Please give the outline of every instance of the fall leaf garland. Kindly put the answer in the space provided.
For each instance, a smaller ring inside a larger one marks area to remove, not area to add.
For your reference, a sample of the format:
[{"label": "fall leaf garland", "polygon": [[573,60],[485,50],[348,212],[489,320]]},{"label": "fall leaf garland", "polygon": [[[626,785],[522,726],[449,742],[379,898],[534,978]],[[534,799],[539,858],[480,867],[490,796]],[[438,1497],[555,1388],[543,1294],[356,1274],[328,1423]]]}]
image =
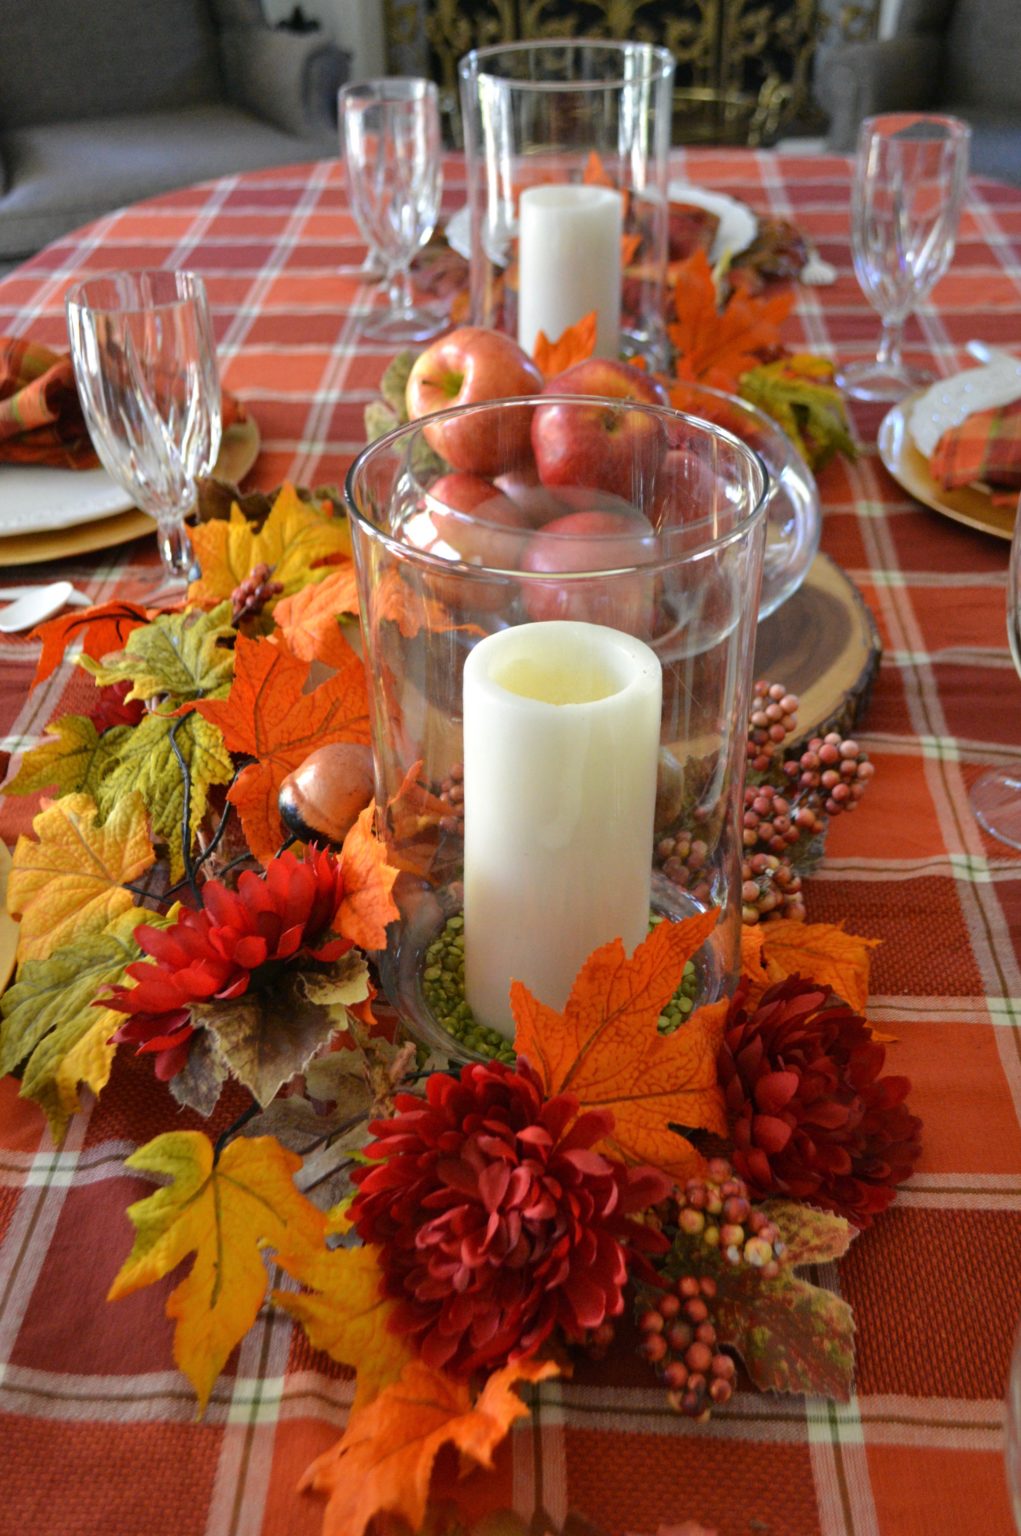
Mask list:
[{"label": "fall leaf garland", "polygon": [[[366,808],[338,851],[283,851],[276,792],[314,743],[369,739],[365,671],[342,632],[355,597],[343,521],[285,489],[259,529],[234,511],[199,530],[204,572],[184,613],[158,615],[117,603],[40,627],[45,677],[75,640],[98,693],[91,714],[61,717],[25,756],[6,793],[54,791],[14,851],[6,904],[20,919],[16,978],[1,1000],[0,1071],[23,1067],[22,1094],[37,1101],[60,1136],[84,1086],[100,1094],[122,1041],[162,1061],[176,1098],[208,1114],[229,1076],[252,1092],[251,1135],[162,1134],[130,1157],[129,1166],[168,1181],[129,1210],[136,1240],[110,1290],[112,1301],[188,1265],[165,1304],[174,1326],[174,1357],[205,1408],[224,1364],[269,1294],[269,1259],[302,1287],[269,1298],[303,1325],[312,1345],[357,1372],[355,1404],[343,1437],[307,1471],[302,1485],[325,1494],[324,1532],[360,1536],[380,1513],[421,1524],[439,1450],[455,1446],[465,1466],[485,1467],[513,1423],[529,1411],[514,1387],[564,1373],[568,1344],[604,1354],[636,1280],[655,1298],[699,1258],[663,1213],[696,1206],[707,1170],[702,1140],[727,1141],[756,1187],[730,1213],[750,1222],[749,1255],[774,1233],[771,1256],[728,1268],[724,1249],[700,1257],[722,1347],[741,1356],[758,1386],[847,1395],[852,1372],[850,1309],[793,1273],[796,1266],[840,1257],[862,1210],[872,1217],[914,1165],[919,1127],[903,1106],[903,1081],[879,1076],[883,1052],[860,1016],[868,996],[868,942],[828,926],[775,922],[744,938],[742,989],[663,1034],[658,1022],[689,961],[710,935],[716,913],[657,925],[631,956],[609,943],[587,959],[561,1012],[514,986],[517,1067],[429,1068],[424,1094],[402,1091],[416,1055],[376,1034],[364,951],[384,946],[396,879]],[[827,1189],[830,1214],[759,1195],[795,1191],[792,1156],[748,1104],[764,1094],[778,1126],[799,1104],[756,1032],[776,999],[824,998],[830,985],[845,999],[846,1084],[866,1101],[857,1207]],[[357,1152],[344,1203],[328,1216],[294,1182],[303,1161],[283,1143],[317,1094],[336,1103],[337,1146]],[[715,351],[691,318],[691,355],[711,367],[765,345],[779,310],[757,315],[742,301]],[[450,625],[445,613],[413,613],[398,592],[382,600],[373,619],[412,634],[421,624]],[[415,769],[387,815],[428,821],[434,806]],[[240,607],[228,600],[256,565],[272,568],[273,580]],[[236,816],[246,845],[238,875],[219,848]],[[585,353],[585,330],[550,347],[549,368]],[[369,1121],[373,1140],[366,1152],[341,1133]],[[725,1163],[719,1188],[746,1188]],[[296,1079],[310,1097],[274,1097]],[[762,1150],[784,1185],[763,1181]]]}]

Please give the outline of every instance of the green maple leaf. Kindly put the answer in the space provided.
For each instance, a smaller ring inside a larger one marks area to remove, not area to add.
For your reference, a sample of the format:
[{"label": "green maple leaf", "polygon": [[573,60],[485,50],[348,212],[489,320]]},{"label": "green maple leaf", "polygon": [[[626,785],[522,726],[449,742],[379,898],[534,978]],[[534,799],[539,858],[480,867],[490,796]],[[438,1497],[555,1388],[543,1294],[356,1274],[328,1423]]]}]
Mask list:
[{"label": "green maple leaf", "polygon": [[182,846],[185,781],[174,743],[190,773],[189,848],[194,846],[196,832],[205,814],[210,786],[230,783],[234,769],[219,729],[194,713],[182,718],[151,712],[135,728],[126,728],[115,759],[94,792],[101,822],[110,814],[116,801],[135,789],[141,796],[150,817],[153,841],[168,845],[171,880],[178,880],[185,869]]},{"label": "green maple leaf", "polygon": [[779,1274],[767,1280],[751,1265],[731,1266],[719,1256],[711,1270],[718,1287],[712,1310],[718,1339],[741,1355],[752,1381],[760,1389],[822,1395],[841,1401],[849,1400],[853,1372],[853,1315],[848,1304],[835,1294],[795,1276],[796,1266],[829,1262],[844,1255],[856,1231],[844,1218],[790,1201],[770,1201],[762,1208],[777,1225],[786,1247]]},{"label": "green maple leaf", "polygon": [[857,458],[857,449],[850,431],[842,396],[830,377],[821,373],[814,378],[810,365],[818,360],[795,356],[751,369],[741,376],[739,387],[740,395],[763,410],[777,421],[813,469],[821,468],[839,451],[851,459]]},{"label": "green maple leaf", "polygon": [[384,372],[380,384],[380,392],[384,400],[396,416],[398,424],[405,422],[409,419],[406,404],[406,391],[408,379],[419,354],[407,348],[395,356]]},{"label": "green maple leaf", "polygon": [[97,1092],[105,1082],[114,1050],[106,1044],[123,1016],[94,1005],[97,996],[122,979],[125,966],[142,956],[133,934],[142,921],[161,928],[170,920],[136,907],[122,913],[104,929],[59,948],[44,960],[29,960],[20,967],[16,983],[7,990],[0,1003],[0,1076],[25,1062],[20,1095],[39,1104],[47,1116],[55,1141],[61,1138],[70,1115],[77,1106],[77,1083],[84,1080]]},{"label": "green maple leaf", "polygon": [[190,611],[162,614],[153,622],[131,631],[123,650],[98,662],[84,655],[78,659],[100,687],[128,680],[133,684],[125,699],[129,700],[167,696],[176,704],[200,698],[223,697],[228,692],[233,672],[233,649],[219,642],[233,636],[230,602],[225,600],[209,613]]},{"label": "green maple leaf", "polygon": [[250,991],[235,999],[191,1007],[192,1021],[213,1033],[219,1053],[235,1076],[247,1087],[262,1106],[268,1105],[281,1086],[305,1067],[316,1051],[335,1030],[343,1029],[347,1022],[347,1006],[363,1000],[369,993],[367,965],[362,955],[351,952],[323,972],[283,969],[269,989]]},{"label": "green maple leaf", "polygon": [[84,792],[98,803],[102,786],[116,761],[121,743],[131,732],[131,726],[119,726],[99,734],[91,720],[86,717],[68,714],[47,725],[47,739],[25,752],[16,777],[4,786],[4,794],[25,795],[56,788],[60,794]]}]

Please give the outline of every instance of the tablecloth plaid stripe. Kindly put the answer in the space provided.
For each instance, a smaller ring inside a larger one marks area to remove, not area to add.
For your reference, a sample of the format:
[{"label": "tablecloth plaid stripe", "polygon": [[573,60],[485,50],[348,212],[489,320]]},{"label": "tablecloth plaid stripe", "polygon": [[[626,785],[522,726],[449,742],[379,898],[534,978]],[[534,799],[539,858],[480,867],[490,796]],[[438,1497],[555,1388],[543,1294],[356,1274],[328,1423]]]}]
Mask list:
[{"label": "tablecloth plaid stripe", "polygon": [[[824,546],[856,579],[879,623],[885,658],[861,736],[879,770],[862,812],[833,825],[824,866],[808,886],[808,914],[882,939],[873,966],[872,1020],[897,1037],[888,1065],[914,1079],[913,1107],[925,1118],[924,1160],[892,1211],[815,1279],[847,1296],[858,1315],[857,1389],[849,1406],[743,1393],[706,1427],[675,1419],[645,1368],[625,1350],[544,1389],[531,1421],[510,1440],[493,1480],[476,1497],[560,1524],[570,1510],[608,1532],[647,1532],[694,1517],[726,1536],[1005,1536],[1012,1529],[1003,1470],[1003,1399],[1021,1291],[1021,860],[981,832],[968,808],[967,787],[988,764],[1016,765],[1021,743],[1021,687],[1008,657],[1004,621],[1005,544],[921,509],[882,470],[874,445],[881,412],[862,407],[856,418],[863,456],[823,474]],[[161,1311],[170,1282],[108,1306],[103,1296],[131,1241],[123,1208],[150,1187],[122,1169],[126,1153],[159,1130],[196,1122],[173,1110],[146,1063],[124,1058],[98,1105],[78,1118],[57,1150],[11,1079],[0,1085],[0,1535],[295,1536],[320,1529],[320,1501],[293,1491],[301,1469],[339,1434],[352,1393],[347,1373],[312,1351],[286,1319],[265,1312],[228,1366],[201,1425],[187,1384],[172,1368],[170,1327]],[[336,165],[324,164],[226,179],[121,211],[63,239],[0,283],[0,331],[63,346],[62,293],[77,276],[120,265],[192,265],[209,283],[226,385],[250,408],[263,433],[255,484],[337,482],[362,441],[362,414],[388,357],[360,334],[360,318],[380,297],[355,271],[363,254]],[[800,225],[840,274],[831,289],[800,290],[788,340],[841,358],[872,348],[879,324],[860,296],[849,258],[849,166],[844,160],[695,150],[680,157],[679,172]],[[910,359],[947,371],[964,364],[968,338],[1021,345],[1021,191],[974,182],[953,267],[907,329]],[[64,674],[27,696],[35,648],[11,638],[0,643],[0,745],[15,753],[31,742],[76,687]],[[140,593],[156,565],[152,540],[61,563],[60,571],[99,598]],[[31,806],[15,800],[0,815],[7,842],[28,824]],[[459,163],[448,164],[447,207],[459,204]],[[27,580],[55,574],[43,567],[18,570]]]}]

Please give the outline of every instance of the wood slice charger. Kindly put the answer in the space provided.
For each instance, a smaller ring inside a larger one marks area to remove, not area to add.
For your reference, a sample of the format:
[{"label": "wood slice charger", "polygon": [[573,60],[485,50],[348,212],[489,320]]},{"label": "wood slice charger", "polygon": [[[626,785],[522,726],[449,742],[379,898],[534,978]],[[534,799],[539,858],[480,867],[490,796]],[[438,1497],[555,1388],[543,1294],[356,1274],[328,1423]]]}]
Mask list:
[{"label": "wood slice charger", "polygon": [[845,571],[827,555],[818,554],[800,588],[785,603],[757,627],[754,677],[781,683],[799,697],[797,740],[823,734],[832,729],[847,735],[863,716],[880,662],[881,644],[875,622],[861,595]]}]

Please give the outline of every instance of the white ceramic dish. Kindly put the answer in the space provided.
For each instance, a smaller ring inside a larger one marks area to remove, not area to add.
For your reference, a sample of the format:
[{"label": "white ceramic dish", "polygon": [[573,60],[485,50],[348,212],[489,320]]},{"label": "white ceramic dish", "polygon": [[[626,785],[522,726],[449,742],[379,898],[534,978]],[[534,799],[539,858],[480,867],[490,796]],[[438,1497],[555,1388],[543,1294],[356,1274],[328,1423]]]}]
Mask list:
[{"label": "white ceramic dish", "polygon": [[0,465],[0,537],[35,532],[44,532],[71,527],[130,509],[133,504],[131,498],[101,469],[77,471],[40,465]]},{"label": "white ceramic dish", "polygon": [[926,459],[931,456],[945,431],[958,425],[975,412],[1006,405],[1021,397],[1021,361],[1004,356],[987,364],[938,380],[913,401],[908,416],[910,437]]},{"label": "white ceramic dish", "polygon": [[728,195],[678,181],[674,181],[668,184],[668,197],[671,202],[685,203],[703,208],[717,216],[720,221],[709,255],[714,264],[727,254],[733,257],[746,249],[758,233],[758,217],[746,204]]},{"label": "white ceramic dish", "polygon": [[[686,203],[703,208],[715,214],[721,220],[710,253],[713,264],[728,252],[732,257],[747,248],[758,232],[758,219],[754,212],[745,204],[725,194],[713,192],[703,188],[676,181],[668,185],[668,196],[671,201]],[[447,221],[445,229],[446,238],[451,248],[466,259],[470,259],[471,252],[469,211],[465,205],[456,211]]]}]

